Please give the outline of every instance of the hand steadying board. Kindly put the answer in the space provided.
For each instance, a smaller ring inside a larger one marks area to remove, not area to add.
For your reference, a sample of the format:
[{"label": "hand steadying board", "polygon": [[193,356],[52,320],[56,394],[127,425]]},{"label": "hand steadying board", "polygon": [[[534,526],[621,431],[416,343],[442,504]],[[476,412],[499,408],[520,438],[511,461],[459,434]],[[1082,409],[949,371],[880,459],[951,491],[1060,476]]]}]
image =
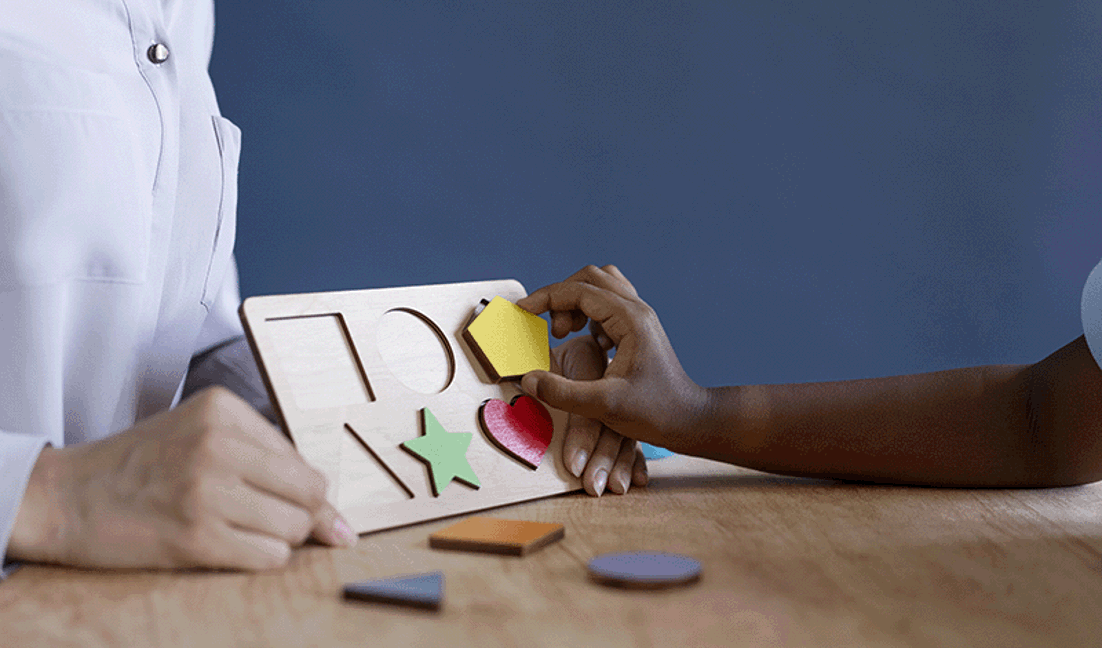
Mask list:
[{"label": "hand steadying board", "polygon": [[[463,334],[481,301],[499,297],[511,303],[526,295],[524,288],[514,280],[495,281],[247,298],[241,309],[241,317],[283,426],[302,455],[330,478],[330,499],[359,534],[579,490],[579,482],[562,467],[561,454],[566,414],[549,409],[554,430],[542,461],[523,463],[490,440],[480,424],[480,407],[491,398],[510,403],[521,393],[514,383],[494,381]],[[442,482],[435,493],[431,466],[401,445],[426,436],[423,410],[428,410],[446,434],[473,435],[463,457],[477,479]],[[531,339],[530,327],[521,333]]]}]

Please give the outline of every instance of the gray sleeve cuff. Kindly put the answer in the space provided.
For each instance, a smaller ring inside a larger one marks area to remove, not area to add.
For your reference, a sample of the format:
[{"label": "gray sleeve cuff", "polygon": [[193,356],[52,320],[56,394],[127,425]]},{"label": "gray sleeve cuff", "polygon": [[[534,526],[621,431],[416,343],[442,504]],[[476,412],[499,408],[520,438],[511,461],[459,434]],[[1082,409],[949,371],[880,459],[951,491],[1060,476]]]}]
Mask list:
[{"label": "gray sleeve cuff", "polygon": [[267,390],[247,341],[244,337],[238,337],[210,349],[192,358],[182,392],[183,399],[204,388],[217,385],[223,386],[239,396],[270,421],[279,424],[268,396]]}]

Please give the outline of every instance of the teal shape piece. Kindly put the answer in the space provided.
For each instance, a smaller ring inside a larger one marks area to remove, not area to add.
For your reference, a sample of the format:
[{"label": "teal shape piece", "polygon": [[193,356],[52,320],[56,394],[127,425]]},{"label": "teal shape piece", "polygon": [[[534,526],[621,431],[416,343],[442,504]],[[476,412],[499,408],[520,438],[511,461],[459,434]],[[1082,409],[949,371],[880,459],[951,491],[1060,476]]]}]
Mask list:
[{"label": "teal shape piece", "polygon": [[476,489],[480,487],[480,482],[466,458],[466,454],[474,433],[449,433],[439,422],[427,407],[422,409],[423,435],[401,444],[402,448],[416,457],[429,467],[434,495],[438,496],[454,478]]}]

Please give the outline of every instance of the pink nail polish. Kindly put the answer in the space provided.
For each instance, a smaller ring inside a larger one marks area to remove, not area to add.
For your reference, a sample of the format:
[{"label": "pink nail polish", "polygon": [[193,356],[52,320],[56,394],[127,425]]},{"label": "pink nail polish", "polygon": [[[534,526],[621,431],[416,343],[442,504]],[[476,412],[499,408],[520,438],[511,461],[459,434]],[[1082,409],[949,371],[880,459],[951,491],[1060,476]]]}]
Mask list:
[{"label": "pink nail polish", "polygon": [[334,524],[334,529],[344,545],[350,547],[355,546],[358,541],[358,537],[348,524],[343,518],[338,518]]}]

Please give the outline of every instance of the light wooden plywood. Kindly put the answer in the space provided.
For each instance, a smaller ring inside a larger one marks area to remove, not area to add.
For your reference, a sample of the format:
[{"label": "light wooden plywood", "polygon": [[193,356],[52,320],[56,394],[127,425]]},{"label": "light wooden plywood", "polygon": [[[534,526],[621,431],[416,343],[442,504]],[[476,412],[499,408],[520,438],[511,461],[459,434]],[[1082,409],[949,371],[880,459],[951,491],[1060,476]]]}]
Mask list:
[{"label": "light wooden plywood", "polygon": [[[562,467],[561,456],[566,414],[551,409],[554,431],[548,451],[537,469],[525,466],[490,442],[480,428],[479,407],[490,398],[509,402],[520,393],[515,384],[493,382],[462,335],[481,301],[499,297],[513,303],[527,294],[515,280],[333,292],[251,297],[242,305],[241,316],[284,427],[301,454],[330,478],[329,498],[359,534],[579,490],[580,483]],[[465,457],[479,482],[478,489],[452,482],[435,494],[429,465],[401,445],[425,435],[423,410],[427,409],[448,433],[473,434]]]}]

